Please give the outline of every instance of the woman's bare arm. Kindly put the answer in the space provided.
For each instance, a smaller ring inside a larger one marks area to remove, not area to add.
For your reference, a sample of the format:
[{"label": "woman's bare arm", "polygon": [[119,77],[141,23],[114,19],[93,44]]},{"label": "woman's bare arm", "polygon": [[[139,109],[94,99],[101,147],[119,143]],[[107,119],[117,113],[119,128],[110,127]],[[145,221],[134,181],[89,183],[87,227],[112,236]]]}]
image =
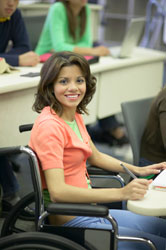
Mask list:
[{"label": "woman's bare arm", "polygon": [[[91,149],[92,149],[92,153],[91,157],[88,158],[89,163],[96,166],[104,169],[107,170],[115,172],[124,172],[124,170],[120,165],[121,161],[109,155],[103,153],[99,151],[93,143],[94,142],[90,141]],[[155,164],[144,167],[138,167],[128,163],[124,162],[122,162],[126,167],[134,173],[139,176],[146,176],[152,174],[158,174],[161,170],[166,168],[166,162],[158,163],[160,164]]]},{"label": "woman's bare arm", "polygon": [[54,202],[89,203],[106,203],[124,200],[133,199],[139,199],[143,198],[148,188],[149,183],[147,180],[143,179],[137,179],[129,183],[129,184],[122,188],[103,188],[99,189],[91,188],[93,189],[75,187],[67,184],[65,184],[64,177],[64,173],[63,169],[49,169],[49,170],[44,171],[47,184],[51,199]]}]

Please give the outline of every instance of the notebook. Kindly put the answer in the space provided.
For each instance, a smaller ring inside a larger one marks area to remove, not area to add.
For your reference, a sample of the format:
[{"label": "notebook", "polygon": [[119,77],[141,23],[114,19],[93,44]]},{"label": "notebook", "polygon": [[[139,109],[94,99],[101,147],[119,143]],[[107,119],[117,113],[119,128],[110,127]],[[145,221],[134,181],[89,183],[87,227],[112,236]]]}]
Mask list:
[{"label": "notebook", "polygon": [[111,56],[115,58],[124,58],[131,57],[132,55],[132,53],[135,47],[138,46],[139,40],[140,42],[141,35],[142,35],[145,24],[145,18],[135,18],[131,19],[131,22],[123,40],[122,44],[120,48],[116,48],[111,50]]},{"label": "notebook", "polygon": [[158,190],[165,191],[166,191],[166,169],[164,170],[156,177],[152,183],[153,188]]},{"label": "notebook", "polygon": [[[99,62],[99,56],[84,56],[84,57],[88,62],[89,64],[93,64]],[[43,63],[48,60],[49,57],[51,57],[52,53],[46,53],[42,55],[40,55],[40,62]]]}]

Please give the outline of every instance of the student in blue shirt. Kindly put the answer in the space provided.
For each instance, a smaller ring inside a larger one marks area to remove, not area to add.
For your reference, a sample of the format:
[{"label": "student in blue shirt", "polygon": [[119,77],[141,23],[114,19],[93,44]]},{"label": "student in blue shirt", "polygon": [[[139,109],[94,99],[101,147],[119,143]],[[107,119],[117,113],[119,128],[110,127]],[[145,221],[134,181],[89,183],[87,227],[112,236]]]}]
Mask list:
[{"label": "student in blue shirt", "polygon": [[[30,50],[30,46],[28,36],[23,19],[20,12],[17,8],[19,1],[20,0],[0,0],[0,57],[4,57],[7,62],[8,63],[13,66],[35,66],[38,62],[39,64],[39,57],[35,52],[31,51]],[[8,47],[10,47],[9,42],[13,42],[11,48]]]},{"label": "student in blue shirt", "polygon": [[[17,8],[19,0],[0,0],[0,57],[5,58],[6,62],[13,66],[35,66],[39,61],[39,57],[37,54],[30,50],[29,40],[25,26],[20,12]],[[2,202],[4,210],[8,210],[20,199],[17,192],[18,192],[19,186],[11,165],[5,156],[0,156],[0,185],[2,188],[3,193]],[[12,46],[9,50],[8,47],[10,41],[12,42]]]}]

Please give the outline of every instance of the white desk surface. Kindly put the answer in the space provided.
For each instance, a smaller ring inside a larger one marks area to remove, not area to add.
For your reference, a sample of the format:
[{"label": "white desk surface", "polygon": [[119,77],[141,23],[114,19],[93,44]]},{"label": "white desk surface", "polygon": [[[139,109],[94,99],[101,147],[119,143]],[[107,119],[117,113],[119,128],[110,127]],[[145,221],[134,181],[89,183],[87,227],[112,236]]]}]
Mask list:
[{"label": "white desk surface", "polygon": [[[140,48],[135,48],[132,58],[118,59],[112,58],[110,57],[100,58],[100,63],[92,66],[92,73],[99,72],[99,82],[97,115],[99,119],[121,112],[121,104],[122,102],[151,97],[155,96],[160,91],[163,84],[163,78],[164,62],[166,59],[166,53],[161,52],[148,49]],[[116,48],[112,48],[111,50],[116,50]]]},{"label": "white desk surface", "polygon": [[34,77],[28,77],[22,76],[20,75],[25,74],[31,72],[40,72],[41,66],[41,64],[39,64],[35,67],[18,67],[19,71],[14,71],[10,74],[6,73],[2,75],[0,75],[0,94],[25,89],[33,87],[37,85],[40,79],[40,76]]},{"label": "white desk surface", "polygon": [[[166,60],[166,53],[160,51],[143,48],[137,47],[134,51],[132,57],[128,58],[121,59],[119,58],[113,58],[110,56],[106,57],[102,57],[100,58],[100,62],[97,64],[91,65],[91,67],[92,73],[101,72],[109,70],[119,69],[121,68],[128,67],[141,64],[143,63],[145,64],[151,62],[155,62],[163,60],[163,61]],[[113,47],[109,49],[112,50],[117,50],[120,48],[118,47]]]},{"label": "white desk surface", "polygon": [[155,190],[150,186],[148,191],[144,198],[141,200],[133,201],[129,200],[127,203],[127,209],[131,211],[138,214],[150,216],[166,216],[166,191],[163,191]]},{"label": "white desk surface", "polygon": [[[141,48],[137,48],[131,58],[121,59],[116,59],[109,56],[107,57],[101,57],[99,61],[99,63],[93,64],[90,67],[93,74],[97,73],[101,73],[105,71],[111,71],[117,69],[128,67],[141,64],[143,63],[145,64],[151,62],[162,61],[166,60],[166,53],[165,53],[158,51],[147,49]],[[41,67],[42,65],[40,64],[35,67],[19,67],[17,68],[21,71],[15,72],[11,74],[5,73],[7,74],[0,75],[0,94],[19,90],[33,87],[37,85],[40,79],[40,77],[24,77],[20,75],[25,74],[31,72],[40,72]],[[115,49],[117,48],[112,48]]]}]

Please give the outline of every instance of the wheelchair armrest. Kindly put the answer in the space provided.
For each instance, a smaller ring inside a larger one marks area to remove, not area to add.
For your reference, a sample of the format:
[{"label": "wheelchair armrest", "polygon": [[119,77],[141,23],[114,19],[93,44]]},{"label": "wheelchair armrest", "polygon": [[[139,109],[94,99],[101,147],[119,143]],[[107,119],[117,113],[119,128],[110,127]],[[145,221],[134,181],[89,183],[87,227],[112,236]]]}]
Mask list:
[{"label": "wheelchair armrest", "polygon": [[106,206],[89,204],[67,203],[49,203],[46,209],[48,213],[53,214],[69,215],[76,216],[86,216],[101,217],[105,217],[109,215],[109,210]]},{"label": "wheelchair armrest", "polygon": [[88,174],[91,175],[117,175],[118,173],[110,171],[104,170],[100,168],[96,167],[92,165],[88,165],[87,168]]}]

